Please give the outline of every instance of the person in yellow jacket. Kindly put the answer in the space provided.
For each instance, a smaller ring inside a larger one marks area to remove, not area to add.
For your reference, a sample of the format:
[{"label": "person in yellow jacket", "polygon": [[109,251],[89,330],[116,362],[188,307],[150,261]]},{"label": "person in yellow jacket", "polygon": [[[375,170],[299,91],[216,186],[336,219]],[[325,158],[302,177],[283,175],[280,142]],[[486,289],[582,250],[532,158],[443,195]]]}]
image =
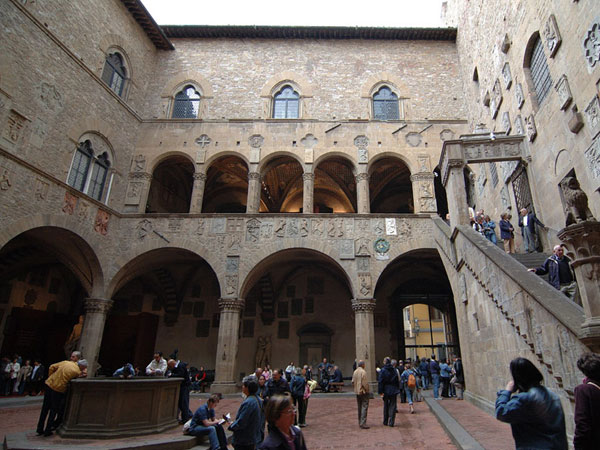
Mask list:
[{"label": "person in yellow jacket", "polygon": [[354,371],[352,381],[357,399],[358,411],[359,427],[362,429],[369,429],[370,427],[366,425],[367,416],[370,393],[367,374],[365,370],[365,362],[361,360],[357,362],[357,369]]},{"label": "person in yellow jacket", "polygon": [[71,360],[67,360],[51,365],[48,372],[48,378],[45,383],[46,384],[43,403],[36,431],[37,435],[51,436],[53,432],[61,423],[65,405],[66,394],[69,383],[74,378],[87,376],[87,360],[78,358],[82,355],[78,352],[72,352]]}]

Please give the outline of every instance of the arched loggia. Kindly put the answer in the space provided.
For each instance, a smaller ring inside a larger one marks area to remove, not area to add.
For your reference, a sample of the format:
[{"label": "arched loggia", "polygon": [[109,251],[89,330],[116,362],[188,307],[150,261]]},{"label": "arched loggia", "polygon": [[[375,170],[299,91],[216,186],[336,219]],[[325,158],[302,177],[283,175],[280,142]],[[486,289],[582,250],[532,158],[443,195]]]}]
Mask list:
[{"label": "arched loggia", "polygon": [[370,204],[371,213],[414,213],[414,208],[412,184],[410,178],[411,173],[408,167],[401,159],[394,157],[384,157],[374,162],[369,169],[369,182]]},{"label": "arched loggia", "polygon": [[175,155],[167,158],[160,162],[153,172],[146,207],[146,213],[189,213],[193,186],[194,165],[187,157],[179,155]]}]

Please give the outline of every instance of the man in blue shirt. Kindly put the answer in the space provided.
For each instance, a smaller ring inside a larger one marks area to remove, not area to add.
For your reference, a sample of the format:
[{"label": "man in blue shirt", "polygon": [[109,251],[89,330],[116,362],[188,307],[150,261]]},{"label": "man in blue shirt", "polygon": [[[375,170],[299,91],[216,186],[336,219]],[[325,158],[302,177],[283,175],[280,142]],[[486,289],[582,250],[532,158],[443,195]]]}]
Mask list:
[{"label": "man in blue shirt", "polygon": [[[220,400],[218,395],[212,394],[206,403],[197,409],[192,418],[188,434],[194,436],[198,436],[209,435],[210,450],[226,449],[227,445],[224,433],[220,424],[220,420],[216,419],[215,414],[214,407],[218,404]],[[220,433],[217,432],[217,428],[220,428]],[[219,439],[222,435],[223,440]]]},{"label": "man in blue shirt", "polygon": [[113,377],[118,378],[127,378],[125,379],[133,378],[135,375],[135,370],[132,365],[131,363],[127,363],[122,367],[118,369],[113,373]]},{"label": "man in blue shirt", "polygon": [[433,389],[434,399],[439,399],[440,370],[440,367],[438,363],[435,359],[435,355],[431,355],[431,360],[429,366],[429,371],[431,375],[433,384]]},{"label": "man in blue shirt", "polygon": [[257,379],[253,376],[248,376],[243,379],[242,384],[242,392],[246,397],[237,412],[235,421],[229,426],[229,430],[233,431],[233,445],[235,450],[255,450],[256,446],[261,443],[263,439],[264,423],[264,417],[262,409],[262,401],[256,394],[258,390],[258,384]]}]

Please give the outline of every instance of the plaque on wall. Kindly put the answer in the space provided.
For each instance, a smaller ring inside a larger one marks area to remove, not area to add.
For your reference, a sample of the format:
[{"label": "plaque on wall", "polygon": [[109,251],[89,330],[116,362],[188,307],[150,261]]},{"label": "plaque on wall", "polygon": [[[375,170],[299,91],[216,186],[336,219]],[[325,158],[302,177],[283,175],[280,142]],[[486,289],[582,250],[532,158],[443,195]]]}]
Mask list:
[{"label": "plaque on wall", "polygon": [[278,338],[281,339],[289,339],[289,322],[285,321],[283,322],[279,322],[278,325]]}]

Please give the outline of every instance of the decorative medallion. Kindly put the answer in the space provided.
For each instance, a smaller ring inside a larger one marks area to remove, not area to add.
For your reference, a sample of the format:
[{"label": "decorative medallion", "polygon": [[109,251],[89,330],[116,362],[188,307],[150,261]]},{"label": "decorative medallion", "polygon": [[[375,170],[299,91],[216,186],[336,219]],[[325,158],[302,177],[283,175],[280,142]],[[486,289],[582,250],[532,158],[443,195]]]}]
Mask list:
[{"label": "decorative medallion", "polygon": [[378,238],[374,243],[374,249],[376,253],[376,259],[380,260],[385,259],[389,259],[389,255],[386,255],[390,248],[390,244],[386,239],[382,238]]}]

